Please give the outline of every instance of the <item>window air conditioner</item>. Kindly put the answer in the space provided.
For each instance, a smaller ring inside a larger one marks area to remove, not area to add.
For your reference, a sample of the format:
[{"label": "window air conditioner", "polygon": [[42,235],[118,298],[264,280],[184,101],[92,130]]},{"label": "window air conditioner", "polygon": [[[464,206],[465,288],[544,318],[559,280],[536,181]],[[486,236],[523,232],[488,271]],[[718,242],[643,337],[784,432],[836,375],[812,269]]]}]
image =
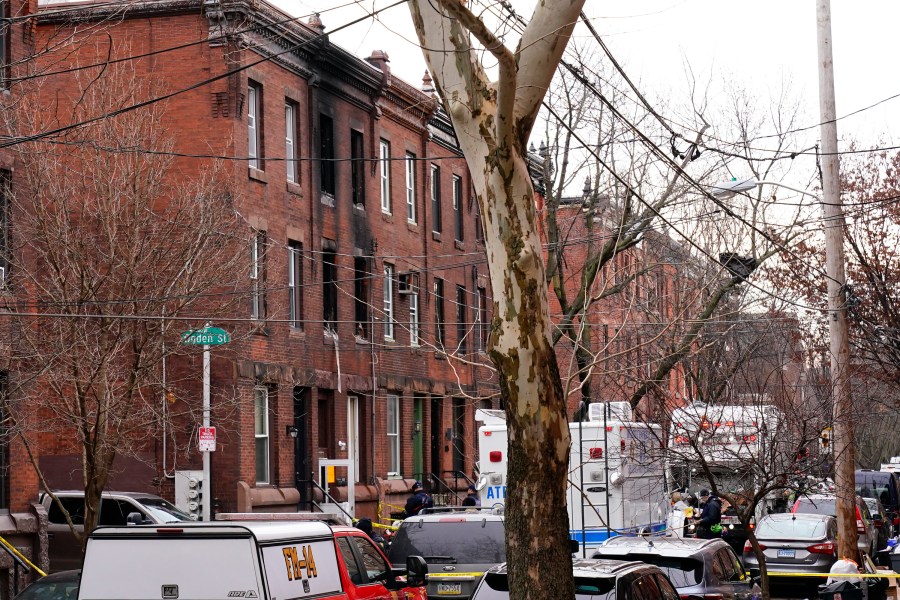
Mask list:
[{"label": "window air conditioner", "polygon": [[398,293],[402,295],[408,295],[418,292],[419,284],[419,274],[416,272],[407,272],[398,274]]}]

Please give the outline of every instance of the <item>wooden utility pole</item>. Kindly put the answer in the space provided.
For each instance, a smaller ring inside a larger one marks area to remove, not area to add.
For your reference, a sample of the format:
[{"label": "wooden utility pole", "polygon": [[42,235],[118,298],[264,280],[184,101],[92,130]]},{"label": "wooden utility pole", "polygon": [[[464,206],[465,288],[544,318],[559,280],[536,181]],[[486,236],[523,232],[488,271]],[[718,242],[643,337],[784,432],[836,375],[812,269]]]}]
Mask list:
[{"label": "wooden utility pole", "polygon": [[849,381],[849,348],[843,243],[844,219],[841,201],[832,49],[830,0],[817,0],[817,25],[821,135],[822,154],[821,158],[827,283],[833,407],[833,444],[837,516],[839,536],[838,557],[856,558],[858,533],[856,527],[855,504],[855,463],[854,428]]}]

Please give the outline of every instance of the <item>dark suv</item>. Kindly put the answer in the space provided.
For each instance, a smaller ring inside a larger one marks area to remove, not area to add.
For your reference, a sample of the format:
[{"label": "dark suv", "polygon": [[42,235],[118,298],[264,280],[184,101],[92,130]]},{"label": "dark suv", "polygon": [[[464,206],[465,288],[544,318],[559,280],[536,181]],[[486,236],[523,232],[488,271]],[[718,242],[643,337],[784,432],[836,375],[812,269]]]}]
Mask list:
[{"label": "dark suv", "polygon": [[426,509],[418,515],[404,520],[394,536],[389,551],[389,559],[392,564],[406,564],[407,557],[415,555],[422,556],[428,565],[427,592],[429,598],[439,597],[454,600],[462,600],[470,598],[483,572],[489,568],[506,560],[503,517],[489,508],[469,507],[465,509]]},{"label": "dark suv", "polygon": [[[575,586],[575,600],[609,600],[636,599],[659,600],[679,600],[679,594],[663,572],[657,567],[639,562],[598,559],[573,559],[573,571]],[[510,600],[506,564],[491,568],[486,572],[471,600]],[[686,598],[698,598],[695,596],[682,596]]]},{"label": "dark suv", "polygon": [[648,538],[619,536],[608,540],[595,550],[592,557],[643,562],[657,566],[665,573],[676,588],[681,597],[692,595],[721,598],[725,600],[750,600],[752,581],[745,573],[743,566],[730,545],[721,539],[708,540],[689,538]]}]

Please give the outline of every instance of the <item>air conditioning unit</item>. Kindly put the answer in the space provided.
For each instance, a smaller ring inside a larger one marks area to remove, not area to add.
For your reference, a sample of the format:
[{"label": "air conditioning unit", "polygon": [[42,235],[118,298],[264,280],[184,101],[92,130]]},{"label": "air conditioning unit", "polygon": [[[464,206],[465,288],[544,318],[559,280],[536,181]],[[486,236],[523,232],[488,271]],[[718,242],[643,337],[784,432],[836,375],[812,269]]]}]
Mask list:
[{"label": "air conditioning unit", "polygon": [[406,272],[398,274],[398,293],[402,295],[406,295],[418,293],[419,285],[419,273],[415,272]]}]

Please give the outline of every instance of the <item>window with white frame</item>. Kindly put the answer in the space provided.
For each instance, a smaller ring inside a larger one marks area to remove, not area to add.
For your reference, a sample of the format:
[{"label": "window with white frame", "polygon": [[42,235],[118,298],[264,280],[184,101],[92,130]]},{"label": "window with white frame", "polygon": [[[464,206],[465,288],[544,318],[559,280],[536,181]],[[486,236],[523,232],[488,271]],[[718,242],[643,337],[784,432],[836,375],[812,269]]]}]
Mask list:
[{"label": "window with white frame", "polygon": [[406,188],[407,221],[410,223],[417,223],[416,205],[415,184],[415,171],[416,159],[415,155],[407,152],[405,161],[406,169],[406,177],[405,175]]},{"label": "window with white frame", "polygon": [[440,174],[440,166],[431,164],[431,192],[432,214],[432,228],[435,233],[442,233],[442,228]]},{"label": "window with white frame", "polygon": [[418,293],[414,292],[408,295],[409,307],[409,324],[410,346],[419,346],[419,328],[420,324],[419,309],[419,297]]},{"label": "window with white frame", "polygon": [[394,340],[394,317],[393,294],[394,266],[389,264],[385,264],[384,269],[383,294],[384,330],[384,338],[390,340]]},{"label": "window with white frame", "polygon": [[381,207],[383,213],[391,214],[390,183],[390,143],[384,140],[380,140],[380,151],[379,155],[380,161],[380,179]]},{"label": "window with white frame", "polygon": [[289,324],[291,328],[302,329],[303,295],[302,246],[300,242],[293,240],[289,240],[288,245],[288,290],[289,300]]},{"label": "window with white frame", "polygon": [[266,231],[255,231],[251,243],[251,269],[250,273],[251,285],[251,317],[256,320],[264,320],[266,317],[266,276],[265,265],[266,243]]},{"label": "window with white frame", "polygon": [[295,148],[296,136],[296,105],[288,100],[285,105],[285,155],[286,177],[287,181],[295,184],[298,180]]},{"label": "window with white frame", "polygon": [[248,140],[248,149],[249,167],[256,169],[261,169],[261,145],[260,141],[261,125],[261,87],[253,82],[248,85],[247,108]]},{"label": "window with white frame", "polygon": [[464,224],[463,220],[464,214],[463,210],[462,189],[462,178],[454,175],[452,179],[452,206],[454,214],[455,235],[455,239],[459,241],[464,241]]},{"label": "window with white frame", "polygon": [[400,405],[399,396],[392,394],[388,394],[387,399],[387,423],[388,459],[388,474],[401,474],[400,438]]},{"label": "window with white frame", "polygon": [[256,484],[268,484],[270,480],[269,435],[269,425],[268,388],[264,386],[256,386],[254,390],[255,443]]}]

